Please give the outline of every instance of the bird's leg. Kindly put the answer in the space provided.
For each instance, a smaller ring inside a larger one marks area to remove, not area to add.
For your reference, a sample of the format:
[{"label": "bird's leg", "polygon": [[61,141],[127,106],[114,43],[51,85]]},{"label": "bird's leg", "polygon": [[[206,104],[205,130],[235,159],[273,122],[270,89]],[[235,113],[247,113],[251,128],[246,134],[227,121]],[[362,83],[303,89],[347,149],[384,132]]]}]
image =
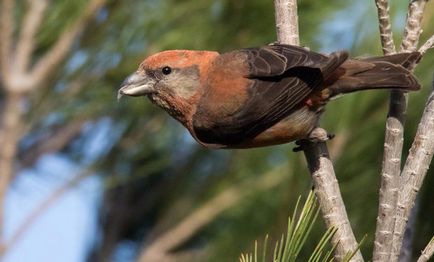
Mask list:
[{"label": "bird's leg", "polygon": [[312,146],[316,143],[323,142],[327,141],[331,139],[335,136],[334,134],[330,134],[324,129],[320,127],[315,127],[309,134],[307,138],[298,140],[294,143],[298,146],[293,149],[294,152],[304,151],[307,148]]}]

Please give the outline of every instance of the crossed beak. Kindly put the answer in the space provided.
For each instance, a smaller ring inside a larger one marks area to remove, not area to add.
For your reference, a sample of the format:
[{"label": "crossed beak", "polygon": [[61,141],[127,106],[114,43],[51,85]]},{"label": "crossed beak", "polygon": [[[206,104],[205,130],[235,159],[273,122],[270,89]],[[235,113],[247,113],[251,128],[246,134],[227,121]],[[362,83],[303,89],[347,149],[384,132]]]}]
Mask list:
[{"label": "crossed beak", "polygon": [[154,87],[156,83],[156,81],[152,78],[141,74],[137,72],[131,75],[124,80],[121,85],[121,88],[119,89],[117,99],[119,100],[123,95],[136,96],[148,95],[149,94],[155,92]]}]

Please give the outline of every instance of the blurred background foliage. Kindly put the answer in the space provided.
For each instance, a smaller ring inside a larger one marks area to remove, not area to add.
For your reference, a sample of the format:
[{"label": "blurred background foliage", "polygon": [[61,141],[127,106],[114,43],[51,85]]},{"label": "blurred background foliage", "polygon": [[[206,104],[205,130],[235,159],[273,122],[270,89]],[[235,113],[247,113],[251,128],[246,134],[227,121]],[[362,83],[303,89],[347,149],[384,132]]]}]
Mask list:
[{"label": "blurred background foliage", "polygon": [[[255,0],[130,0],[118,1],[110,0],[76,41],[68,58],[52,75],[45,91],[31,94],[27,102],[27,133],[20,143],[20,169],[32,169],[44,153],[62,155],[83,169],[92,168],[102,182],[102,197],[98,208],[99,234],[89,246],[88,261],[130,261],[144,247],[215,196],[231,187],[238,187],[242,195],[233,207],[229,208],[202,229],[176,251],[186,252],[203,251],[205,255],[198,257],[196,261],[236,261],[240,253],[251,250],[255,239],[261,239],[268,233],[273,243],[285,231],[288,215],[299,195],[306,196],[311,185],[303,154],[292,152],[293,144],[250,150],[213,151],[198,146],[181,126],[144,98],[116,100],[117,89],[124,78],[135,70],[143,58],[158,51],[169,49],[201,49],[225,51],[245,47],[259,46],[275,41],[273,1]],[[329,104],[322,123],[325,128],[337,136],[329,145],[348,213],[357,238],[361,239],[367,233],[367,240],[362,248],[366,259],[371,254],[377,208],[385,120],[388,106],[388,93],[384,91],[369,91],[364,93],[352,94]],[[304,0],[299,2],[300,35],[302,45],[324,52],[346,48],[354,56],[381,55],[374,1],[340,0],[327,2]],[[36,54],[48,49],[80,12],[87,1],[58,1],[51,1],[38,40]],[[409,148],[428,94],[433,74],[434,52],[430,50],[416,70],[417,75],[424,87],[422,91],[410,95],[405,144],[405,153]],[[429,171],[426,182],[422,189],[413,254],[418,254],[434,232],[433,171]],[[391,10],[396,41],[400,41],[408,1],[393,1]],[[434,32],[434,3],[428,2],[423,23],[422,42]],[[253,182],[278,167],[269,177],[280,176],[282,182],[265,190]],[[61,143],[47,151],[38,151],[43,144],[57,138],[59,133],[67,136]],[[322,222],[314,228],[312,244],[302,254],[308,255],[324,229]],[[23,0],[14,14],[18,22],[21,18],[26,6]]]}]

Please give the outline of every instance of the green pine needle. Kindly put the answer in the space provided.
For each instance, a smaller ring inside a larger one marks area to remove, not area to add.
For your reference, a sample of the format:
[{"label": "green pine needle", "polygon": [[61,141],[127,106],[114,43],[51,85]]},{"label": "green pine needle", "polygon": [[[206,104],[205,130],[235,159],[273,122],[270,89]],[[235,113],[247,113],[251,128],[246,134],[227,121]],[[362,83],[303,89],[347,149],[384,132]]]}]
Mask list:
[{"label": "green pine needle", "polygon": [[[273,262],[296,262],[300,252],[305,245],[307,240],[319,214],[319,210],[314,193],[311,190],[301,210],[299,210],[300,202],[301,198],[299,197],[296,203],[293,213],[288,219],[288,224],[286,236],[282,235],[281,239],[276,242],[273,255]],[[324,234],[316,246],[307,262],[324,262],[333,261],[332,255],[336,247],[336,244],[331,248],[327,248],[327,244],[336,232],[338,228],[329,228]],[[240,262],[267,262],[268,242],[268,235],[266,235],[262,249],[261,261],[258,260],[258,244],[255,240],[254,252],[249,254],[241,254],[240,258]],[[366,237],[364,237],[358,246],[358,248],[344,257],[344,261],[349,261],[359,249]]]}]

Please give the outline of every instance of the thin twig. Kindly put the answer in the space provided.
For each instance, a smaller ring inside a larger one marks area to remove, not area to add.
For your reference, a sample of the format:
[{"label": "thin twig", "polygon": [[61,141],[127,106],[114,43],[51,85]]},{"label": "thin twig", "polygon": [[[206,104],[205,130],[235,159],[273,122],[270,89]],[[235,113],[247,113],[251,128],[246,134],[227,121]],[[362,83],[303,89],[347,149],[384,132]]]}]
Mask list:
[{"label": "thin twig", "polygon": [[78,35],[84,28],[88,20],[94,15],[96,11],[100,9],[102,5],[107,1],[105,0],[91,0],[91,1],[81,15],[70,28],[65,30],[51,49],[38,61],[33,69],[30,74],[30,78],[38,85],[45,80],[48,74],[52,72],[55,67],[61,62],[68,53],[72,45],[74,40]]},{"label": "thin twig", "polygon": [[[277,167],[261,176],[247,181],[239,185],[234,185],[226,189],[204,204],[202,206],[179,222],[176,226],[157,238],[157,239],[151,242],[149,246],[145,246],[137,261],[141,262],[150,261],[170,261],[171,256],[170,251],[184,243],[226,210],[234,206],[250,194],[264,191],[279,185],[288,177],[290,171],[280,172],[283,167]],[[249,188],[249,190],[244,189]]]},{"label": "thin twig", "polygon": [[5,244],[1,246],[0,253],[3,254],[12,248],[23,235],[45,211],[57,201],[66,193],[72,188],[76,186],[84,179],[88,177],[92,174],[91,170],[87,170],[76,176],[56,190],[49,196],[38,206],[31,212],[11,237]]},{"label": "thin twig", "polygon": [[380,36],[382,45],[383,53],[387,55],[388,54],[392,54],[396,52],[395,44],[394,43],[393,38],[393,34],[391,29],[391,25],[389,11],[389,5],[388,0],[375,0],[376,4],[378,13],[379,23]]},{"label": "thin twig", "polygon": [[396,219],[393,240],[394,239],[391,260],[389,261],[397,261],[402,244],[403,235],[411,209],[413,208],[416,197],[425,177],[434,152],[434,129],[434,80],[433,82],[433,90],[428,100],[411,147],[401,175],[401,185],[398,200]]},{"label": "thin twig", "polygon": [[405,29],[404,28],[403,40],[401,46],[401,51],[407,52],[416,51],[417,45],[422,31],[421,27],[421,23],[425,7],[428,0],[411,0],[409,5]]},{"label": "thin twig", "polygon": [[434,237],[432,237],[430,241],[422,252],[421,256],[418,258],[417,262],[425,262],[429,261],[429,259],[433,256],[434,252]]},{"label": "thin twig", "polygon": [[418,51],[422,54],[424,54],[428,49],[433,48],[434,44],[434,35],[432,35],[419,49]]},{"label": "thin twig", "polygon": [[31,60],[32,53],[35,47],[35,36],[41,24],[44,12],[48,4],[47,0],[27,0],[29,7],[24,19],[19,37],[15,54],[15,66],[17,71],[22,72],[26,72],[29,64]]}]

